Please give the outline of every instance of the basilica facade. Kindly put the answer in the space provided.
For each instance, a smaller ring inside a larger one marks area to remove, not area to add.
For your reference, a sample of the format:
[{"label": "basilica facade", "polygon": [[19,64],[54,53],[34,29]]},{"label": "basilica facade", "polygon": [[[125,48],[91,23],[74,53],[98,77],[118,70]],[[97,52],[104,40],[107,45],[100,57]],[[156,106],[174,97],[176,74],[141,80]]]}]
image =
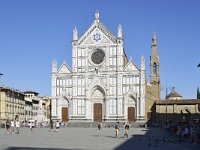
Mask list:
[{"label": "basilica facade", "polygon": [[[70,67],[64,62],[61,66],[57,67],[57,62],[53,59],[52,66],[52,106],[51,110],[52,119],[56,120],[60,120],[63,122],[108,122],[121,121],[126,122],[145,121],[145,97],[146,81],[145,60],[143,56],[141,56],[141,62],[139,67],[135,65],[132,60],[128,60],[124,47],[122,29],[121,25],[118,26],[118,32],[117,36],[113,35],[100,20],[99,12],[96,12],[94,21],[92,23],[86,31],[81,37],[78,37],[78,31],[75,27],[73,31],[72,50],[72,66]],[[154,73],[155,71],[156,63],[154,65]]]}]

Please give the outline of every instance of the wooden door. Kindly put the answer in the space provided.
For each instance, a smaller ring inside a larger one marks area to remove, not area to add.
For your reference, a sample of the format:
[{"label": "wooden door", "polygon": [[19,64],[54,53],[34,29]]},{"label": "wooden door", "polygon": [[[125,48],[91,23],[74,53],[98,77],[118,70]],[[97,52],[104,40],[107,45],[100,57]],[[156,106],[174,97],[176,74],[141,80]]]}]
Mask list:
[{"label": "wooden door", "polygon": [[93,112],[94,118],[94,123],[95,121],[98,122],[102,122],[102,104],[100,103],[95,103],[94,106],[93,111],[94,109],[94,114]]},{"label": "wooden door", "polygon": [[62,107],[62,122],[67,122],[68,120],[68,108],[66,107]]},{"label": "wooden door", "polygon": [[135,120],[135,108],[133,107],[128,107],[128,122],[134,122]]}]

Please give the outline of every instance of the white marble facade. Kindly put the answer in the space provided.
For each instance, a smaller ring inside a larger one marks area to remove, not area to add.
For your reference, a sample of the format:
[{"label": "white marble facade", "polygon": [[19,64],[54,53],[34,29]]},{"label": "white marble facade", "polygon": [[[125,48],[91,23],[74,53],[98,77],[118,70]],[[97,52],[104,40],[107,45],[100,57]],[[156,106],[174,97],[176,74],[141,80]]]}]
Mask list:
[{"label": "white marble facade", "polygon": [[[67,116],[67,121],[76,121],[89,122],[100,121],[104,122],[121,121],[142,121],[145,117],[145,71],[145,61],[143,55],[141,58],[141,64],[139,68],[134,64],[132,60],[128,60],[125,52],[122,33],[122,26],[118,25],[118,35],[114,36],[103,24],[100,20],[98,11],[96,12],[94,21],[82,36],[78,39],[78,32],[75,27],[73,31],[72,52],[72,65],[71,70],[65,62],[58,68],[56,60],[53,60],[52,65],[52,119],[64,121]],[[62,112],[63,107],[67,108],[67,111]]]}]

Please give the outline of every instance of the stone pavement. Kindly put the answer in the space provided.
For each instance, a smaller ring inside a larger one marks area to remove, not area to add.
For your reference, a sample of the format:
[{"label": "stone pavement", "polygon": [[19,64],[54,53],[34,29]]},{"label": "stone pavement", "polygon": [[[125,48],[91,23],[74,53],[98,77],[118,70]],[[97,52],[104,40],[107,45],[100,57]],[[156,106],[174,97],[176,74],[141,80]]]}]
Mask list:
[{"label": "stone pavement", "polygon": [[159,129],[155,128],[146,129],[144,128],[130,128],[129,135],[128,139],[123,137],[124,131],[123,127],[120,130],[120,135],[118,139],[115,138],[115,132],[114,128],[103,128],[102,130],[98,130],[95,128],[62,128],[57,132],[49,132],[49,128],[38,128],[31,132],[29,128],[20,128],[20,134],[6,134],[5,129],[0,129],[0,150],[70,150],[112,150],[133,150],[131,149],[138,150],[179,150],[177,149],[186,150],[196,150],[196,149],[200,150],[200,144],[195,145],[188,143],[175,143],[167,141],[168,137],[168,133]]}]

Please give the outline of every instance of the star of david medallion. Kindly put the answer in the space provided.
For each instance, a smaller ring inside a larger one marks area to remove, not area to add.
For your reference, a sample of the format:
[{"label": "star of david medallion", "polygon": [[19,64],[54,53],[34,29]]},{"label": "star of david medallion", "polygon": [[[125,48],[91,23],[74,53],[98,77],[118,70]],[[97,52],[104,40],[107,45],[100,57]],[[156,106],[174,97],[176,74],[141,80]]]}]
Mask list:
[{"label": "star of david medallion", "polygon": [[93,36],[93,40],[97,42],[101,40],[101,35],[99,33],[95,33]]}]

